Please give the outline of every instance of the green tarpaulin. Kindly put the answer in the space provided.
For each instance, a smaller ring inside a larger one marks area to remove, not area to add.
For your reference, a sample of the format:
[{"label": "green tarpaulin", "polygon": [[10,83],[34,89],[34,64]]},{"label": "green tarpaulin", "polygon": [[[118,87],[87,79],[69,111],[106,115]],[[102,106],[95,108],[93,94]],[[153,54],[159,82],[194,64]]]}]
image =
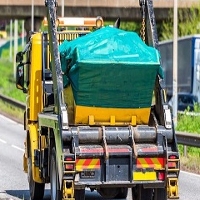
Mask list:
[{"label": "green tarpaulin", "polygon": [[152,95],[157,75],[163,76],[162,69],[160,65],[160,60],[158,51],[155,48],[149,47],[143,42],[137,34],[133,32],[129,32],[110,27],[105,27],[71,41],[64,41],[60,46],[60,51],[62,70],[64,74],[63,78],[65,87],[69,84],[71,84],[76,105],[100,107],[125,108],[145,108],[151,106]]}]

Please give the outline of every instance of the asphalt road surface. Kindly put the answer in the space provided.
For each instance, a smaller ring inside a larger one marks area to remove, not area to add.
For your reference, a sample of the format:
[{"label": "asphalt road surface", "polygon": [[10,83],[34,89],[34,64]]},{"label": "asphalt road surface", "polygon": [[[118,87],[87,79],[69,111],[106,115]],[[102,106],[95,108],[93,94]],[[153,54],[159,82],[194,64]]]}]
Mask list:
[{"label": "asphalt road surface", "polygon": [[[24,149],[24,144],[25,132],[22,125],[15,122],[1,115],[0,116],[0,200],[19,200],[21,199],[26,200],[30,199],[29,194],[27,177],[23,170],[23,165],[22,160]],[[179,192],[180,200],[200,200],[200,194],[199,190],[200,182],[200,175],[190,173],[181,171],[179,181]],[[104,200],[98,193],[94,192],[86,191],[86,200]],[[50,192],[49,185],[47,185],[44,197],[44,200],[50,200]],[[130,191],[126,200],[132,200],[131,196]]]}]

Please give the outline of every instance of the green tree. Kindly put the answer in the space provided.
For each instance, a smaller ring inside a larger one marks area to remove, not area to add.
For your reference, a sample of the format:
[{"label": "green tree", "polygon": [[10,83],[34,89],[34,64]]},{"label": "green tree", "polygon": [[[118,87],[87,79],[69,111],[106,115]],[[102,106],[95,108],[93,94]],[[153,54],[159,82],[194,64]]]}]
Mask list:
[{"label": "green tree", "polygon": [[[121,19],[120,25],[120,29],[128,31],[133,31],[138,33],[139,35],[140,31],[141,23],[126,21],[122,21]],[[114,25],[115,21],[105,21],[104,24],[106,26],[110,25]]]},{"label": "green tree", "polygon": [[[18,20],[18,34],[19,36],[22,32],[22,20]],[[10,31],[10,21],[7,21],[6,30],[7,33],[11,32]],[[14,21],[13,19],[12,31],[14,34]]]},{"label": "green tree", "polygon": [[[178,35],[179,37],[193,34],[197,34],[200,33],[200,4],[197,6],[186,9],[178,9]],[[169,16],[166,20],[165,19],[161,25],[160,34],[160,38],[158,39],[163,40],[172,39],[173,37],[173,10],[170,10],[169,13],[168,17]]]}]

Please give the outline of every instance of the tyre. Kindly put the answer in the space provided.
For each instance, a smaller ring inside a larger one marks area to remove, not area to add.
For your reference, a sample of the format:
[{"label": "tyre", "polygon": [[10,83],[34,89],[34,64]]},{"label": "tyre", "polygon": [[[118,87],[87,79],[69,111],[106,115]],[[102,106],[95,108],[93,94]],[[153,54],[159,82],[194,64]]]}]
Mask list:
[{"label": "tyre", "polygon": [[[43,183],[38,183],[33,180],[32,171],[32,164],[31,155],[29,152],[28,163],[28,180],[29,184],[30,198],[32,200],[42,200],[44,195],[45,184]],[[31,152],[31,151],[32,150],[28,151]]]},{"label": "tyre", "polygon": [[56,163],[56,153],[55,148],[53,148],[51,154],[50,172],[50,177],[51,193],[51,200],[61,200],[62,198],[61,192],[59,184],[58,169]]},{"label": "tyre", "polygon": [[119,188],[118,194],[115,196],[115,199],[126,199],[128,194],[128,188]]},{"label": "tyre", "polygon": [[143,185],[137,185],[133,188],[132,189],[132,199],[135,200],[152,200],[153,193],[153,189],[149,188],[144,188]]},{"label": "tyre", "polygon": [[154,190],[154,196],[153,200],[167,200],[168,198],[167,197],[167,193],[166,188],[157,188],[155,189]]},{"label": "tyre", "polygon": [[115,198],[118,194],[118,188],[99,188],[101,189],[97,189],[97,191],[103,198],[107,199],[111,199]]},{"label": "tyre", "polygon": [[79,190],[75,190],[75,200],[85,200],[85,189],[81,189]]}]

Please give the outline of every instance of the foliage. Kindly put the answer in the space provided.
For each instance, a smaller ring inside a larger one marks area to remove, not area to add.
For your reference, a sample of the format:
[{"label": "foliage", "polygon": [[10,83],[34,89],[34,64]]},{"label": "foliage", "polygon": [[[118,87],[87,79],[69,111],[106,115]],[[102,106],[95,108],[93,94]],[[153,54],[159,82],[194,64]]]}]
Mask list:
[{"label": "foliage", "polygon": [[[187,111],[185,111],[185,114],[179,114],[178,116],[178,120],[177,127],[176,127],[178,131],[183,131],[191,133],[200,133],[200,125],[199,127],[200,121],[200,116],[190,115],[187,114]],[[199,107],[198,108],[199,110]]]},{"label": "foliage", "polygon": [[[196,34],[200,32],[200,24],[199,20],[200,16],[200,3],[198,6],[192,7],[188,9],[178,9],[178,36],[184,36],[194,34]],[[160,40],[165,40],[174,38],[173,37],[173,10],[170,10],[169,13],[168,18],[165,20],[163,22],[161,26],[161,31],[160,29],[161,35]]]},{"label": "foliage", "polygon": [[22,91],[18,90],[15,85],[15,78],[13,66],[13,62],[9,61],[8,56],[9,52],[10,51],[6,50],[2,52],[2,56],[0,60],[1,77],[0,80],[0,93],[6,96],[8,96],[12,98],[16,99],[22,102],[25,102],[25,96]]},{"label": "foliage", "polygon": [[[132,22],[128,21],[121,21],[120,24],[120,29],[128,31],[133,31],[138,33],[139,35],[141,24],[141,23]],[[105,26],[114,25],[115,21],[105,21],[104,24]]]},{"label": "foliage", "polygon": [[[178,9],[178,35],[179,37],[188,35],[197,34],[200,32],[200,24],[199,20],[200,16],[200,3],[198,6],[189,8],[190,9]],[[200,133],[200,116],[188,115],[188,110],[186,110],[184,114],[178,115],[177,125],[176,130],[179,131],[187,132],[192,133]],[[170,10],[168,17],[161,25],[160,28],[160,40],[165,40],[174,38],[173,37],[173,10]],[[187,167],[189,163],[189,162],[194,163],[196,163],[191,161],[191,156],[195,156],[195,159],[199,157],[200,157],[200,148],[192,147],[187,147],[188,160],[186,162]],[[195,109],[194,113],[200,113],[200,107],[199,105],[195,105]],[[179,150],[181,155],[183,155],[184,149],[183,145],[179,145]],[[185,166],[185,163],[182,164]],[[193,167],[188,167],[191,168]]]},{"label": "foliage", "polygon": [[[187,132],[191,133],[195,133],[200,134],[200,125],[199,127],[200,121],[200,116],[195,116],[195,114],[199,113],[200,106],[199,105],[195,105],[195,109],[194,112],[191,113],[191,115],[188,115],[187,109],[184,114],[179,114],[178,117],[176,130],[179,131]],[[200,157],[200,148],[194,147],[187,147],[187,152],[188,156],[195,156]],[[184,150],[183,145],[179,145],[179,150],[181,155],[184,155]]]},{"label": "foliage", "polygon": [[[22,34],[22,30],[23,22],[22,24],[23,20],[18,20],[18,35],[21,35]],[[9,33],[10,31],[11,25],[10,27],[10,22],[8,22],[6,26],[6,32]],[[14,20],[11,22],[13,23],[12,26],[12,32],[14,35],[14,27],[15,29],[14,24]]]}]

